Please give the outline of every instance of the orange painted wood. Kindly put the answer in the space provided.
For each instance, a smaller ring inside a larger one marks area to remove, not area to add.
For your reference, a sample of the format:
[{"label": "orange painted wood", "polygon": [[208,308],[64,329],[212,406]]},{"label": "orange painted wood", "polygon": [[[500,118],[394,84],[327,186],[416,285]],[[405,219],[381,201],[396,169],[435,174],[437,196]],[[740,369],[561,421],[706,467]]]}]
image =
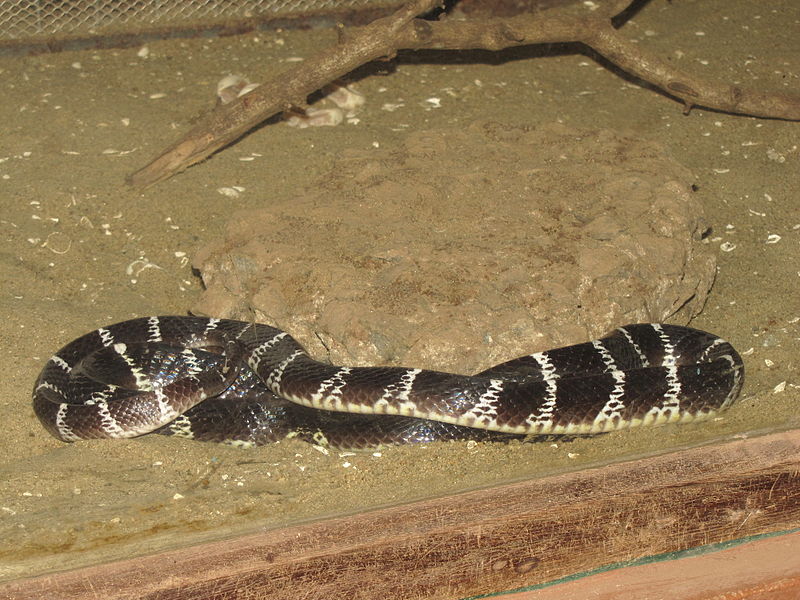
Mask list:
[{"label": "orange painted wood", "polygon": [[634,600],[648,599],[683,600],[800,600],[800,532],[753,541],[722,550],[684,558],[613,570],[536,590],[500,595],[496,600]]},{"label": "orange painted wood", "polygon": [[541,583],[609,564],[772,531],[800,527],[800,431],[792,431],[675,452],[596,468],[316,522],[255,533],[234,539],[0,585],[0,598],[20,600],[45,598],[122,600],[213,599],[373,599],[458,598]]}]

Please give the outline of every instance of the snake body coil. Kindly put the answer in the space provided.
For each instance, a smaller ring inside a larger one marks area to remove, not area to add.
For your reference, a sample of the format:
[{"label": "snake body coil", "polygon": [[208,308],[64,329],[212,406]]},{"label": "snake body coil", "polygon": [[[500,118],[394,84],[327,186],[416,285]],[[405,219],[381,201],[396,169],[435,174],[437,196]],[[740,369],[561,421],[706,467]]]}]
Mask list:
[{"label": "snake body coil", "polygon": [[500,439],[516,436],[593,434],[642,425],[695,421],[712,417],[736,401],[745,374],[740,356],[728,342],[712,334],[685,327],[662,324],[627,325],[598,340],[520,357],[472,376],[398,367],[340,367],[314,361],[289,334],[265,325],[222,319],[171,316],[133,319],[93,331],[71,342],[47,361],[32,391],[34,410],[47,431],[62,440],[137,436],[152,432],[240,444],[263,444],[290,436],[345,448],[459,438]]}]

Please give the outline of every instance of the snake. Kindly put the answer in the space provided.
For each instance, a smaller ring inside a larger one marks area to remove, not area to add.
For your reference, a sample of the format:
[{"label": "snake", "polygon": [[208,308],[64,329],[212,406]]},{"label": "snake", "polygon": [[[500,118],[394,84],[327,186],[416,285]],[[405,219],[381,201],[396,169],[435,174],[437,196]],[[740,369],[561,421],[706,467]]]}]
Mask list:
[{"label": "snake", "polygon": [[33,409],[47,432],[64,442],[103,438],[130,438],[152,433],[244,446],[263,445],[289,438],[340,448],[359,448],[457,439],[499,441],[547,436],[585,436],[636,427],[709,420],[737,401],[744,379],[743,360],[730,343],[713,334],[689,327],[660,323],[642,323],[623,326],[599,339],[521,356],[472,375],[394,366],[337,366],[313,359],[290,334],[266,324],[196,316],[153,316],[128,320],[91,331],[66,345],[47,360],[33,387]]}]

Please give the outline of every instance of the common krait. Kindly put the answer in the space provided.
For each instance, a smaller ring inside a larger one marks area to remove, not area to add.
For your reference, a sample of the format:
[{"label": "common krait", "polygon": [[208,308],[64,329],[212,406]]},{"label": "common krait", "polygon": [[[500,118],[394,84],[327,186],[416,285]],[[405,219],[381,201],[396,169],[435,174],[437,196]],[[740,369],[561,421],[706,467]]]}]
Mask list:
[{"label": "common krait", "polygon": [[728,342],[708,332],[666,324],[638,324],[621,327],[602,339],[520,357],[472,376],[398,367],[338,367],[315,361],[286,333],[269,326],[231,320],[172,316],[134,319],[95,330],[71,342],[47,361],[33,388],[33,406],[38,417],[48,431],[65,442],[91,438],[133,437],[154,432],[242,444],[261,444],[291,436],[342,447],[351,447],[457,438],[494,439],[509,436],[593,434],[642,425],[695,421],[712,417],[735,402],[744,380],[743,360]]}]

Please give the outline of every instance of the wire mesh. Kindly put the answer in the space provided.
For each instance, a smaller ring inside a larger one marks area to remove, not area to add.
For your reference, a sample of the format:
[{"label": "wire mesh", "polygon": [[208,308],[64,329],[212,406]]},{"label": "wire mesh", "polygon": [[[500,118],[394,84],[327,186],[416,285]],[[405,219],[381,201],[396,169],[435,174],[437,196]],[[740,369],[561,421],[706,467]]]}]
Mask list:
[{"label": "wire mesh", "polygon": [[211,23],[256,18],[261,19],[295,17],[310,13],[331,13],[398,4],[396,0],[26,0],[0,0],[0,40],[21,40],[50,36],[99,35],[105,30],[135,34],[137,30],[168,26],[190,27],[194,21],[207,26]]}]

